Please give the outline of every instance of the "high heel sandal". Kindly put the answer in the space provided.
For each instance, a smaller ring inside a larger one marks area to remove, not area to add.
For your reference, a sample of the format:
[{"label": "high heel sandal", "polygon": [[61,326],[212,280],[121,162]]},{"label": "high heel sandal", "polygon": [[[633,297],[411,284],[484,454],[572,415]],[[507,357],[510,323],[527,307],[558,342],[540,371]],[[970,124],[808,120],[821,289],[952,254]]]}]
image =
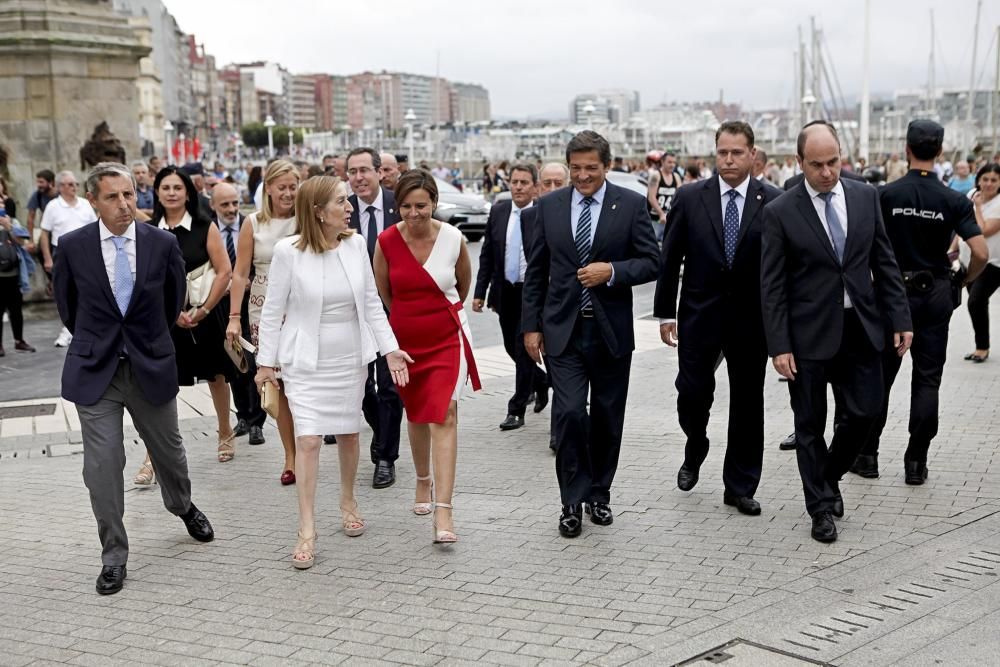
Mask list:
[{"label": "high heel sandal", "polygon": [[235,455],[235,434],[231,432],[227,438],[218,440],[218,462],[223,463],[231,461]]},{"label": "high heel sandal", "polygon": [[[315,544],[317,535],[314,532],[312,536],[308,537],[303,537],[302,532],[297,533],[298,540],[292,556],[292,561],[294,568],[301,570],[307,569],[313,566],[315,558]],[[304,554],[308,557],[303,559],[295,558],[301,554]]]},{"label": "high heel sandal", "polygon": [[365,521],[360,515],[357,501],[354,500],[354,510],[348,510],[341,503],[340,507],[342,514],[343,527],[345,535],[352,537],[356,537],[360,536],[365,532],[367,525]]},{"label": "high heel sandal", "polygon": [[433,502],[434,514],[432,521],[432,527],[434,535],[433,544],[452,544],[458,541],[458,536],[453,531],[441,530],[437,530],[436,523],[436,509],[439,507],[453,510],[453,504]]},{"label": "high heel sandal", "polygon": [[151,486],[155,481],[155,474],[150,460],[147,456],[133,480],[133,484],[137,486]]},{"label": "high heel sandal", "polygon": [[[433,501],[429,502],[414,502],[412,510],[413,514],[420,516],[426,516],[432,513],[432,507]],[[423,477],[417,476],[416,481],[423,481],[432,480],[432,475],[428,475]],[[433,500],[433,481],[431,484],[431,496]]]}]

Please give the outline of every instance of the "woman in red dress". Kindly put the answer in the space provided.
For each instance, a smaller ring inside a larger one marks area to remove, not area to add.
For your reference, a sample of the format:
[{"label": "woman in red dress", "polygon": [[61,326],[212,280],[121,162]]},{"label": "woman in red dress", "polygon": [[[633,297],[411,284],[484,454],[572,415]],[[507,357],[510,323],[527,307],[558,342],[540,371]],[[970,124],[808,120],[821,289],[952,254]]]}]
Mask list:
[{"label": "woman in red dress", "polygon": [[470,259],[461,231],[431,218],[438,199],[437,187],[430,173],[417,169],[405,173],[396,184],[395,195],[402,222],[390,227],[379,236],[374,258],[374,269],[378,290],[390,312],[389,321],[400,346],[409,352],[414,361],[408,368],[410,382],[398,389],[406,410],[409,438],[417,479],[415,514],[425,514],[428,506],[433,508],[434,544],[448,544],[457,541],[451,514],[457,452],[457,401],[470,377],[475,391],[481,388],[472,351],[468,322],[462,305],[469,292],[472,276]]}]

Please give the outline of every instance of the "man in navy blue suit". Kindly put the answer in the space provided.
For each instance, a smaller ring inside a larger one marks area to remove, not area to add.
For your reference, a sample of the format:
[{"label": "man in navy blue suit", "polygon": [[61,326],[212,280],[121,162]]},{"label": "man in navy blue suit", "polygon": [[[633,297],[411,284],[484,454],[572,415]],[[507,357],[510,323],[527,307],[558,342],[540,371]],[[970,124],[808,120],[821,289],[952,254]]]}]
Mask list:
[{"label": "man in navy blue suit", "polygon": [[613,522],[609,491],[618,465],[634,340],[632,286],[655,280],[657,269],[657,248],[645,197],[605,181],[611,162],[610,145],[601,135],[587,129],[570,140],[566,150],[572,185],[542,197],[537,204],[523,290],[522,321],[527,352],[540,364],[545,353],[553,391],[553,425],[557,442],[556,465],[563,507],[559,523],[560,534],[569,538],[581,534],[584,503],[593,523],[605,526]]},{"label": "man in navy blue suit", "polygon": [[185,294],[184,263],[175,237],[152,226],[135,222],[136,205],[135,182],[129,168],[119,163],[101,163],[92,169],[86,182],[87,196],[100,219],[62,238],[53,274],[54,294],[61,319],[73,335],[62,370],[62,397],[76,404],[81,424],[84,453],[83,473],[101,538],[103,568],[96,584],[97,592],[104,595],[121,591],[126,575],[128,540],[123,522],[125,453],[123,439],[123,413],[127,409],[153,461],[166,508],[183,520],[191,537],[205,543],[215,536],[207,517],[191,502],[187,461],[177,419],[176,396],[178,389],[175,352],[169,330],[179,316]]},{"label": "man in navy blue suit", "polygon": [[[762,511],[754,496],[761,476],[764,432],[764,406],[763,389],[767,357],[761,311],[760,283],[762,207],[783,192],[750,176],[755,154],[753,128],[741,121],[726,121],[716,132],[716,163],[719,176],[679,188],[670,209],[654,309],[660,320],[661,339],[668,345],[678,347],[677,404],[679,422],[687,438],[684,461],[678,473],[678,488],[688,492],[698,483],[700,468],[710,450],[707,429],[715,388],[715,372],[721,357],[725,357],[730,387],[728,436],[723,472],[724,502],[751,516]],[[679,309],[677,300],[682,263],[684,270]]]},{"label": "man in navy blue suit", "polygon": [[[403,406],[383,356],[370,363],[362,407],[365,419],[374,432],[370,450],[372,463],[376,465],[373,476],[373,487],[377,489],[389,487],[395,482],[394,464],[398,456]],[[395,202],[393,192],[380,185],[381,158],[373,148],[354,148],[347,156],[346,168],[353,194],[348,198],[353,209],[348,225],[364,237],[368,248],[369,258],[373,257],[378,235],[401,220]]]}]

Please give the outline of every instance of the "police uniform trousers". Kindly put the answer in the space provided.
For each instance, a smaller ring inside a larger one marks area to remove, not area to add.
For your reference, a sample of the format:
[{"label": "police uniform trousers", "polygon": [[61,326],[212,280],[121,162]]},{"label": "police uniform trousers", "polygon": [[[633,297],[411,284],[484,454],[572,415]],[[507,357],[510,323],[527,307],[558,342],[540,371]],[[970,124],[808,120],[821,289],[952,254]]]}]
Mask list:
[{"label": "police uniform trousers", "polygon": [[[845,309],[840,348],[833,358],[821,360],[796,357],[797,375],[788,385],[795,423],[797,461],[803,486],[807,510],[810,516],[822,511],[832,511],[837,496],[839,481],[850,467],[878,417],[883,401],[883,383],[881,357],[870,341],[854,309]],[[828,450],[825,438],[827,418],[827,386],[829,382],[840,395],[843,423],[835,430]]]},{"label": "police uniform trousers", "polygon": [[[922,293],[908,287],[908,299],[914,332],[912,345],[909,351],[912,361],[911,391],[909,425],[909,442],[904,460],[925,463],[931,440],[936,436],[938,430],[939,390],[946,358],[950,322],[953,310],[950,281],[944,277],[933,280],[931,289]],[[890,389],[903,362],[889,339],[881,359],[886,389],[881,411],[860,453],[877,456],[881,435],[887,420]]]},{"label": "police uniform trousers", "polygon": [[507,414],[524,417],[531,393],[547,392],[548,380],[545,371],[538,367],[528,354],[524,346],[521,320],[523,283],[512,283],[504,281],[500,290],[500,302],[498,312],[505,350],[515,364],[515,391],[508,403]]}]

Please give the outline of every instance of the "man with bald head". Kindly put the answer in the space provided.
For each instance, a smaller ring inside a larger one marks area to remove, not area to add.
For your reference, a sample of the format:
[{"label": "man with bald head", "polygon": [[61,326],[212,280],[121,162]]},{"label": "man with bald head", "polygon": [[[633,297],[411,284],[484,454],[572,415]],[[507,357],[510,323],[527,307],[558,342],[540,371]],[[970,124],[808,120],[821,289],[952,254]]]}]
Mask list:
[{"label": "man with bald head", "polygon": [[[249,362],[248,373],[237,376],[230,384],[237,413],[238,422],[234,432],[238,437],[249,433],[249,444],[255,445],[263,444],[265,440],[262,431],[266,416],[260,405],[260,398],[252,379],[257,372],[252,355],[246,355]],[[220,182],[212,188],[211,205],[231,263],[235,267],[239,241],[239,232],[243,219],[239,211],[239,193],[230,183]],[[249,281],[245,293],[237,298],[242,298],[241,319],[242,336],[249,341],[250,335],[248,316]],[[230,306],[230,294],[222,298],[221,307],[225,313],[232,313]]]},{"label": "man with bald head", "polygon": [[385,152],[379,154],[381,164],[379,170],[379,174],[382,187],[393,192],[401,174],[398,163],[394,154]]},{"label": "man with bald head", "polygon": [[[864,183],[840,178],[841,148],[836,129],[824,121],[815,121],[802,128],[797,141],[798,160],[805,179],[765,207],[762,240],[761,284],[763,313],[768,352],[776,369],[788,382],[795,424],[796,449],[807,509],[812,518],[812,538],[822,542],[836,541],[837,531],[833,518],[844,516],[844,503],[838,482],[848,470],[880,412],[884,391],[880,357],[889,337],[899,357],[904,355],[912,342],[912,324],[904,285],[884,226],[877,190]],[[825,439],[828,382],[842,397],[843,422],[835,431],[828,451]]]}]

